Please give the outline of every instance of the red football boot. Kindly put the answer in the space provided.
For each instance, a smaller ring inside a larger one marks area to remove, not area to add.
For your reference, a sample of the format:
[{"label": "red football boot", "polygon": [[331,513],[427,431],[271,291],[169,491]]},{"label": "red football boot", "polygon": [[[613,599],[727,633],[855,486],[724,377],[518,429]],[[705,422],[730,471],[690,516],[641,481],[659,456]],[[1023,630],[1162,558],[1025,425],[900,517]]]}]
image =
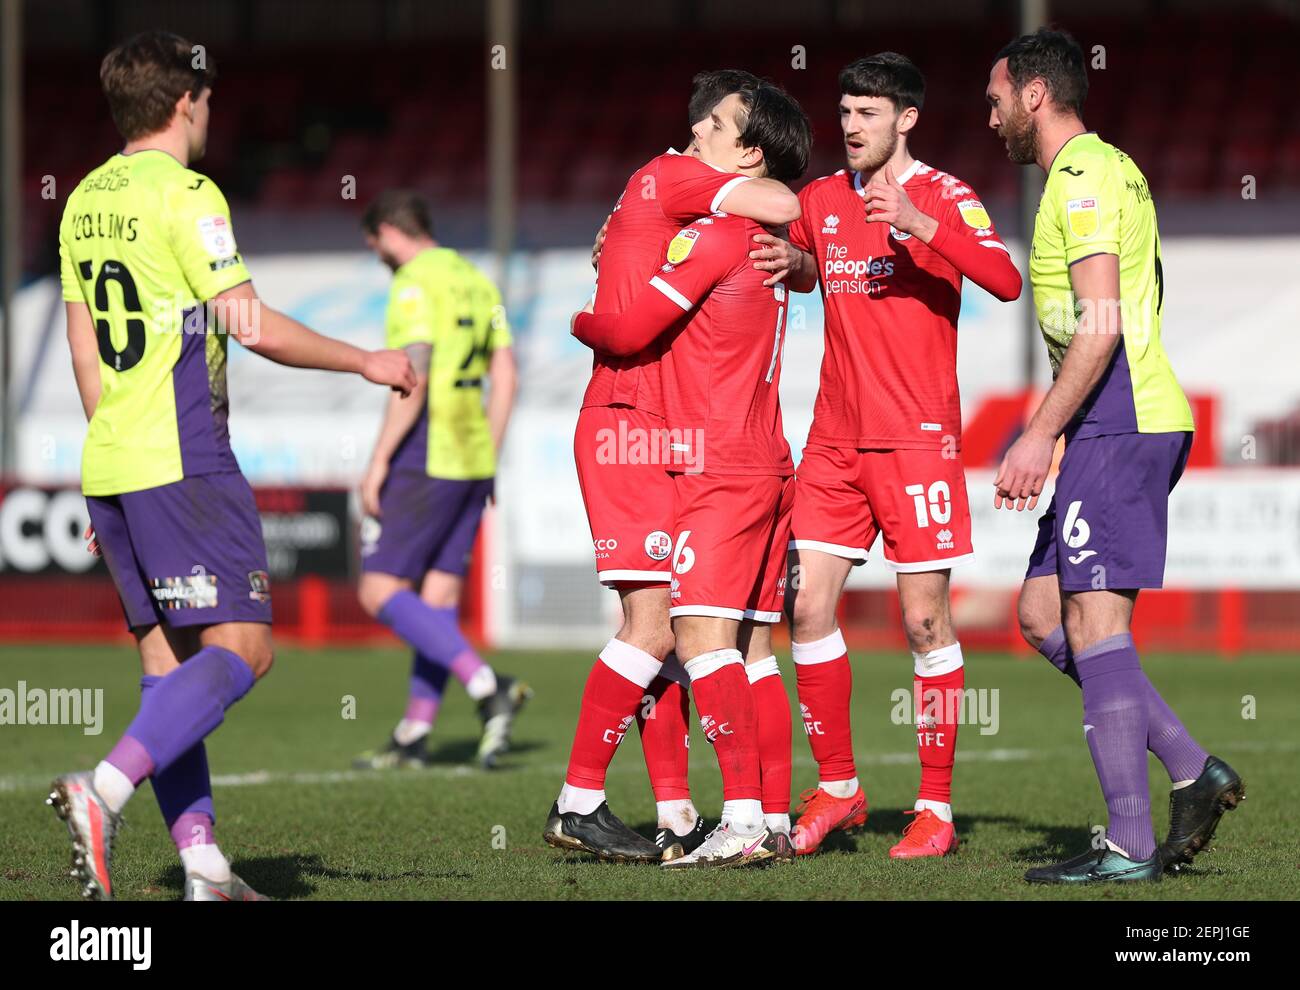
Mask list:
[{"label": "red football boot", "polygon": [[824,838],[833,831],[851,832],[864,826],[867,820],[868,806],[864,791],[860,786],[855,794],[847,798],[836,798],[820,788],[807,789],[800,794],[801,801],[796,810],[800,815],[792,833],[792,840],[796,855],[809,855],[817,852]]},{"label": "red football boot", "polygon": [[942,821],[933,811],[927,809],[922,811],[908,811],[904,813],[917,816],[905,827],[901,841],[890,849],[890,857],[901,859],[949,855],[957,850],[959,843],[953,823]]}]

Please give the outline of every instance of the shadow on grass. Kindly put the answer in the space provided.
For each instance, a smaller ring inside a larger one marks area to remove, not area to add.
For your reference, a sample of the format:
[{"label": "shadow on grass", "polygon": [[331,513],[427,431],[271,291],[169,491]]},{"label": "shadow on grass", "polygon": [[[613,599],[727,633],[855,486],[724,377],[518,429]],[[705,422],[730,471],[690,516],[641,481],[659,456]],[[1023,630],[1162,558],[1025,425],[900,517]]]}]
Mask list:
[{"label": "shadow on grass", "polygon": [[[432,871],[417,869],[391,873],[360,869],[340,869],[326,865],[318,854],[240,858],[232,864],[234,871],[258,892],[277,900],[295,900],[309,897],[317,891],[319,879],[371,884],[415,880],[472,880],[474,874],[463,871]],[[184,873],[180,865],[171,865],[154,882],[155,886],[174,891],[178,898],[183,895]]]},{"label": "shadow on grass", "polygon": [[1089,829],[1075,826],[1050,825],[1037,825],[1021,822],[1021,827],[1040,832],[1041,836],[1037,842],[1015,850],[1012,854],[1017,861],[1035,865],[1058,862],[1077,856],[1091,847],[1092,833]]},{"label": "shadow on grass", "polygon": [[[478,740],[461,739],[441,743],[429,753],[428,759],[429,765],[451,765],[476,763]],[[513,758],[548,747],[545,742],[529,740],[512,742],[509,749],[500,760],[503,769],[509,768]]]},{"label": "shadow on grass", "polygon": [[[1005,826],[1040,833],[1037,841],[1011,852],[1009,856],[1011,863],[1030,865],[1067,859],[1087,848],[1092,834],[1087,828],[1032,823],[1014,816],[1003,815],[957,814],[953,820],[960,840],[965,844],[974,843],[978,846],[980,831],[986,826]],[[858,853],[863,851],[862,838],[868,834],[899,838],[915,816],[906,813],[907,809],[880,808],[871,810],[865,826],[851,833],[835,831],[824,838],[819,853]],[[627,823],[635,832],[652,839],[658,830],[657,822],[651,819]],[[557,863],[599,862],[594,857],[581,854],[571,854],[556,858]],[[708,819],[707,824],[710,828],[716,823],[716,819]]]}]

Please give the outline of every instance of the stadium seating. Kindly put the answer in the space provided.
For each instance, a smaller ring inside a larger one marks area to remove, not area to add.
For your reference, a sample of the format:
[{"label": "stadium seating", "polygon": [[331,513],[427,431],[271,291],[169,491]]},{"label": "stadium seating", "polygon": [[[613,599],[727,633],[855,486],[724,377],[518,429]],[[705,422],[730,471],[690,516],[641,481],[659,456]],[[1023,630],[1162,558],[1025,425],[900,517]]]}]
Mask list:
[{"label": "stadium seating", "polygon": [[[696,31],[679,44],[674,38],[585,41],[547,37],[525,43],[520,57],[519,190],[524,200],[557,204],[610,202],[631,170],[665,143],[684,139],[686,79],[703,66],[743,65],[784,83],[803,102],[816,127],[812,176],[839,168],[841,153],[834,115],[836,67],[879,45],[932,53],[921,62],[930,84],[925,116],[913,144],[918,155],[956,173],[991,200],[1015,194],[1016,170],[1007,167],[1001,146],[987,131],[983,90],[991,54],[1007,39],[1002,28],[939,23],[891,27],[875,41],[859,33],[812,31],[804,44],[807,68],[794,70],[788,32],[711,38]],[[443,43],[417,48],[303,48],[295,58],[218,50],[219,75],[206,168],[237,203],[295,209],[356,207],[340,200],[341,176],[362,174],[372,186],[399,184],[421,187],[446,204],[481,201],[485,190],[485,73],[477,45]],[[1259,13],[1232,19],[1161,19],[1158,24],[1108,31],[1106,23],[1072,25],[1090,54],[1095,39],[1127,38],[1105,54],[1105,70],[1093,70],[1087,122],[1138,159],[1162,199],[1236,194],[1246,174],[1268,192],[1300,192],[1300,108],[1291,97],[1300,87],[1300,63],[1293,57],[1294,23]],[[97,53],[35,52],[27,60],[24,79],[26,191],[36,197],[47,174],[61,184],[74,181],[118,145],[97,87]],[[48,215],[33,210],[26,221],[29,269],[50,259],[39,240],[50,236]]]}]

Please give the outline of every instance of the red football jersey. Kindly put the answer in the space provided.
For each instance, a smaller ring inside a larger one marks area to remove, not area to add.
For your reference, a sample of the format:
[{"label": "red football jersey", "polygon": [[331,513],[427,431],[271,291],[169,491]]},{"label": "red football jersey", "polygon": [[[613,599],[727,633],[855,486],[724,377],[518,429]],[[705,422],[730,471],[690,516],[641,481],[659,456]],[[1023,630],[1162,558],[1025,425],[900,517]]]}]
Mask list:
[{"label": "red football jersey", "polygon": [[[791,242],[814,256],[825,307],[825,349],[809,442],[842,447],[902,449],[959,448],[961,435],[960,402],[956,370],[957,324],[961,301],[962,274],[932,247],[885,224],[866,221],[861,175],[843,170],[811,182],[799,193],[803,216],[790,227]],[[1007,252],[976,192],[958,179],[918,161],[897,178],[916,207],[938,221],[945,239],[964,236],[978,249]],[[1003,255],[1013,276],[1008,253]]]},{"label": "red football jersey", "polygon": [[[624,312],[663,261],[667,244],[683,225],[716,211],[727,194],[747,177],[721,171],[692,156],[670,151],[653,159],[632,175],[613,210],[599,262],[594,311],[598,314]],[[657,341],[638,354],[620,358],[595,354],[592,375],[581,407],[626,405],[663,416],[659,363],[662,349]]]},{"label": "red football jersey", "polygon": [[722,213],[700,219],[680,231],[668,245],[667,261],[649,283],[693,317],[667,338],[669,345],[661,364],[665,413],[673,450],[670,472],[783,475],[794,473],[790,450],[784,434],[778,393],[787,307],[785,286],[763,287],[768,274],[754,269],[749,254],[752,237],[764,229],[754,221]]}]

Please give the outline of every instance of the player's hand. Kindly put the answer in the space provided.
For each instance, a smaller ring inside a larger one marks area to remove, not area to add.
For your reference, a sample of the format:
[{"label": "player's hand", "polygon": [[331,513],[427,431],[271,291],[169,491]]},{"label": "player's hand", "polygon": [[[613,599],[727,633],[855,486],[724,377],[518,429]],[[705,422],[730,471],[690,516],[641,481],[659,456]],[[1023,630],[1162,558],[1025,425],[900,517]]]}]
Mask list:
[{"label": "player's hand", "polygon": [[994,482],[995,487],[994,508],[1021,511],[1035,508],[1051,466],[1057,438],[1026,431],[1013,444],[1004,457]]},{"label": "player's hand", "polygon": [[570,321],[570,333],[576,335],[576,323],[578,316],[584,313],[589,314],[594,314],[594,294],[588,300],[583,309],[573,314]]},{"label": "player's hand", "polygon": [[86,528],[82,538],[88,541],[87,548],[87,552],[97,557],[102,557],[102,549],[99,543],[92,524],[89,524]]},{"label": "player's hand", "polygon": [[373,383],[387,386],[400,393],[403,398],[408,397],[417,385],[417,378],[409,358],[403,350],[378,350],[367,353],[363,364],[362,373],[365,378]]},{"label": "player's hand", "polygon": [[749,257],[754,260],[753,268],[773,274],[762,284],[766,287],[773,286],[785,280],[792,273],[800,253],[786,240],[768,233],[761,233],[753,236],[753,241],[762,246],[749,252]]},{"label": "player's hand", "polygon": [[876,178],[865,187],[863,198],[867,221],[871,223],[888,223],[900,232],[914,235],[922,233],[925,216],[914,205],[901,183],[896,179],[891,165],[886,164],[884,171],[884,182]]},{"label": "player's hand", "polygon": [[598,233],[594,242],[591,255],[591,261],[593,268],[598,268],[599,258],[602,252],[604,242],[606,238],[610,221],[612,214],[607,216]]},{"label": "player's hand", "polygon": [[360,493],[363,509],[366,515],[376,518],[380,518],[380,493],[388,474],[388,463],[371,463],[368,467],[360,486]]}]

